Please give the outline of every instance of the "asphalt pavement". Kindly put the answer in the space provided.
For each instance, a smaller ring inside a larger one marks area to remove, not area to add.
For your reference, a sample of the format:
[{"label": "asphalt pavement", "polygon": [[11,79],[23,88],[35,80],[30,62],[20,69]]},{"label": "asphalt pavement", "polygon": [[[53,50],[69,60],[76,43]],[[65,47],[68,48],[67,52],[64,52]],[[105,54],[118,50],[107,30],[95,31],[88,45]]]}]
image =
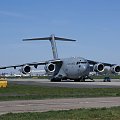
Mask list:
[{"label": "asphalt pavement", "polygon": [[8,82],[14,84],[18,84],[33,85],[45,86],[56,87],[60,87],[75,88],[120,88],[120,80],[118,79],[112,79],[111,82],[103,82],[103,80],[101,79],[95,79],[94,82],[90,80],[89,80],[85,82],[75,82],[71,81],[55,82],[50,82],[50,80],[46,79],[8,79]]},{"label": "asphalt pavement", "polygon": [[49,111],[66,110],[74,109],[85,108],[96,108],[107,107],[120,106],[120,97],[106,97],[102,98],[80,98],[64,99],[55,99],[39,100],[29,100],[13,101],[6,101],[0,102],[0,115],[8,113],[15,113],[32,112],[44,112]]}]

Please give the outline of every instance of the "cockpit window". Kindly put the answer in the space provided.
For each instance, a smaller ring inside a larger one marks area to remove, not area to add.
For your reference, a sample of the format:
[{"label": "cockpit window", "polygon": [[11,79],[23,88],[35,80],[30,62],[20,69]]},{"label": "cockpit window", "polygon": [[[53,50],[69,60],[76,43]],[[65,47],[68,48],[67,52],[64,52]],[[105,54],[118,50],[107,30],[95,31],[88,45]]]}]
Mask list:
[{"label": "cockpit window", "polygon": [[82,62],[80,63],[86,64],[88,62]]},{"label": "cockpit window", "polygon": [[78,62],[75,64],[80,64],[82,62]]},{"label": "cockpit window", "polygon": [[88,62],[84,62],[80,61],[82,62],[77,62],[76,65],[80,64],[83,63],[81,64],[86,64]]}]

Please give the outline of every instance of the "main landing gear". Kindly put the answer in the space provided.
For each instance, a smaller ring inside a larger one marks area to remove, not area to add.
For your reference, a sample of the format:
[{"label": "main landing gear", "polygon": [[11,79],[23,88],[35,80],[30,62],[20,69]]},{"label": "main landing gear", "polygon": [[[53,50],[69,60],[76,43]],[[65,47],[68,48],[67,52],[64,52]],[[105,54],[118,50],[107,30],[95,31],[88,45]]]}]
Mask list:
[{"label": "main landing gear", "polygon": [[61,82],[61,79],[57,78],[53,78],[52,77],[51,82]]},{"label": "main landing gear", "polygon": [[86,77],[82,77],[78,79],[75,79],[74,82],[85,82],[86,79],[89,79],[93,81],[94,82],[93,78],[92,78],[89,76],[84,76]]}]

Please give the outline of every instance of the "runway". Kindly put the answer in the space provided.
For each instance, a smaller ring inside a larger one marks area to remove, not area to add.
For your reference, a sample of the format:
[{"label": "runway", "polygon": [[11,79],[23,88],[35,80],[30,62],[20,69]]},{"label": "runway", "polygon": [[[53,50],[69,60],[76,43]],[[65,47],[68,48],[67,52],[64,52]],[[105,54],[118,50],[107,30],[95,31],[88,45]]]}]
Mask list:
[{"label": "runway", "polygon": [[86,82],[72,82],[74,81],[70,82],[72,81],[66,82],[67,81],[59,82],[50,82],[50,80],[46,79],[8,79],[9,83],[15,84],[13,83],[17,84],[32,85],[46,86],[55,87],[60,87],[75,88],[120,88],[120,80],[118,79],[112,79],[111,82],[103,82],[103,80],[101,79],[95,79],[95,82],[93,82],[89,80]]},{"label": "runway", "polygon": [[67,99],[55,99],[39,100],[30,100],[14,101],[8,101],[0,102],[0,115],[8,113],[14,113],[31,112],[44,112],[48,111],[65,110],[73,109],[86,108],[98,108],[105,107],[120,106],[120,97],[108,97],[104,98],[83,98]]}]

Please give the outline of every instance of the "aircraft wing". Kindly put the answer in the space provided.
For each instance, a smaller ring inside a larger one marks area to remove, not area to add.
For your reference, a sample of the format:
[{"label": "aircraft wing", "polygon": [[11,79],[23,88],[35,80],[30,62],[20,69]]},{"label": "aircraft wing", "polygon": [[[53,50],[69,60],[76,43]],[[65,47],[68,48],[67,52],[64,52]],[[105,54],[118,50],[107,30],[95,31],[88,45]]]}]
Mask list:
[{"label": "aircraft wing", "polygon": [[94,61],[91,60],[87,60],[89,64],[94,65],[98,63],[101,63],[105,66],[111,66],[109,67],[116,65],[114,64],[107,63]]},{"label": "aircraft wing", "polygon": [[38,65],[45,65],[49,63],[50,62],[56,64],[54,63],[62,62],[62,61],[58,59],[56,60],[52,60],[40,62],[36,62],[28,63],[17,65],[6,66],[0,67],[0,69],[12,68],[16,69],[18,67],[22,67],[26,65],[33,66],[34,66],[36,69]]}]

